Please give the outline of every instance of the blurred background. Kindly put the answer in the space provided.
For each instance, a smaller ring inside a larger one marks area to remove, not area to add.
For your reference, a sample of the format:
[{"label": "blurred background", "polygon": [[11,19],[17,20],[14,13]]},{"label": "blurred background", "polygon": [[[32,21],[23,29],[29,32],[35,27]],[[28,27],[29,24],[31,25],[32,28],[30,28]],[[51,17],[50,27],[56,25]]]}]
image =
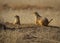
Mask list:
[{"label": "blurred background", "polygon": [[19,15],[20,16],[21,24],[35,24],[35,18],[36,18],[34,14],[35,11],[36,13],[36,10],[39,14],[40,15],[43,17],[47,17],[49,20],[52,19],[54,20],[48,25],[59,26],[60,26],[60,0],[0,0],[0,22],[8,22],[13,23],[15,19],[14,18],[15,15]]}]

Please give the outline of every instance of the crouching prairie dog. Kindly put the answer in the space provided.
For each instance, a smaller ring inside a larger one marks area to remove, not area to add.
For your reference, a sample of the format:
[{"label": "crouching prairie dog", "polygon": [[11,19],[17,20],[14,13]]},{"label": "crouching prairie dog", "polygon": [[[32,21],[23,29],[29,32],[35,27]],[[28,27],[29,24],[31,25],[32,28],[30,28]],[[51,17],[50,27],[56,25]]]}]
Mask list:
[{"label": "crouching prairie dog", "polygon": [[36,24],[40,26],[48,26],[48,25],[53,19],[50,20],[50,21],[46,18],[41,16],[36,12],[35,11],[36,20]]},{"label": "crouching prairie dog", "polygon": [[14,24],[16,24],[20,25],[20,18],[17,14],[15,17]]}]

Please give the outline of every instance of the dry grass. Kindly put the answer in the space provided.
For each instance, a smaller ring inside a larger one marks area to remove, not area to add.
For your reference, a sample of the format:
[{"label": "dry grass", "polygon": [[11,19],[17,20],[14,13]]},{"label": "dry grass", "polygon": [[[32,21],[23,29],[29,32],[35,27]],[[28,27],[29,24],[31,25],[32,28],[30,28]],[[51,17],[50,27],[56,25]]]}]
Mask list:
[{"label": "dry grass", "polygon": [[[13,29],[9,28],[8,28],[5,30],[0,28],[0,43],[60,43],[60,27],[52,26],[45,27],[45,26],[42,27],[36,26],[34,28],[33,24],[31,28],[31,25],[27,26],[28,25],[24,25],[25,27],[23,28],[18,29],[18,28]],[[29,28],[29,26],[30,26],[30,27]],[[23,26],[23,25],[22,25],[22,26]]]},{"label": "dry grass", "polygon": [[[60,3],[59,5],[60,1],[60,0],[36,0],[38,1],[32,0],[34,1],[30,0],[32,1],[26,0],[18,0],[20,1],[16,0],[18,1],[14,0],[13,1],[11,0],[12,1],[8,0],[9,1],[5,0],[6,1],[2,0],[0,2],[0,12],[1,10],[0,15],[1,13],[0,17],[1,15],[0,19],[2,19],[2,21],[11,21],[11,23],[14,19],[14,17],[13,19],[14,15],[19,14],[17,15],[22,16],[20,17],[24,19],[20,19],[23,21],[20,21],[24,23],[25,21],[25,23],[28,22],[26,23],[33,22],[34,24],[35,16],[32,15],[32,12],[36,11],[40,13],[39,14],[45,17],[45,16],[49,19],[53,18],[54,20],[49,24],[56,25],[54,26],[46,26],[48,27],[44,26],[40,27],[41,26],[31,25],[25,25],[27,24],[23,25],[20,25],[6,24],[6,29],[3,29],[3,25],[1,26],[0,27],[0,43],[60,43],[60,27],[56,27],[59,26],[60,26],[60,19],[59,21],[60,15],[60,5],[59,7]],[[4,7],[3,5],[6,4],[8,5]],[[12,10],[14,9],[18,9],[16,10]],[[10,9],[11,7],[12,9]],[[28,18],[25,18],[26,17]]]}]

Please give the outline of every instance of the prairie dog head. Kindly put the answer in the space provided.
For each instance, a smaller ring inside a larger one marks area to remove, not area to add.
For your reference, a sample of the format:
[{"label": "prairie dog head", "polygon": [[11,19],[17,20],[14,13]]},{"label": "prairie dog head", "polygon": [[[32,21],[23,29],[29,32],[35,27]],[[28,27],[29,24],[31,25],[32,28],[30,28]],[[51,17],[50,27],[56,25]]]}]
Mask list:
[{"label": "prairie dog head", "polygon": [[17,15],[16,14],[14,24],[16,24],[20,25],[20,17]]},{"label": "prairie dog head", "polygon": [[36,17],[38,18],[42,18],[41,17],[38,13],[39,12],[34,12]]}]

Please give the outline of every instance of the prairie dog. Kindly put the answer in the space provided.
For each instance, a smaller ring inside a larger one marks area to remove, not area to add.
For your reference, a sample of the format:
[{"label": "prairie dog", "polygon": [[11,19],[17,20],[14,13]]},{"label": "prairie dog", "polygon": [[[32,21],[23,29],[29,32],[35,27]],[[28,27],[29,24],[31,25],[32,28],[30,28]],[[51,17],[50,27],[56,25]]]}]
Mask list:
[{"label": "prairie dog", "polygon": [[41,16],[36,12],[35,11],[36,20],[36,24],[42,26],[48,26],[48,24],[53,20],[52,18],[49,22],[47,18],[44,18]]},{"label": "prairie dog", "polygon": [[14,24],[16,24],[20,25],[20,17],[17,15],[16,14]]}]

